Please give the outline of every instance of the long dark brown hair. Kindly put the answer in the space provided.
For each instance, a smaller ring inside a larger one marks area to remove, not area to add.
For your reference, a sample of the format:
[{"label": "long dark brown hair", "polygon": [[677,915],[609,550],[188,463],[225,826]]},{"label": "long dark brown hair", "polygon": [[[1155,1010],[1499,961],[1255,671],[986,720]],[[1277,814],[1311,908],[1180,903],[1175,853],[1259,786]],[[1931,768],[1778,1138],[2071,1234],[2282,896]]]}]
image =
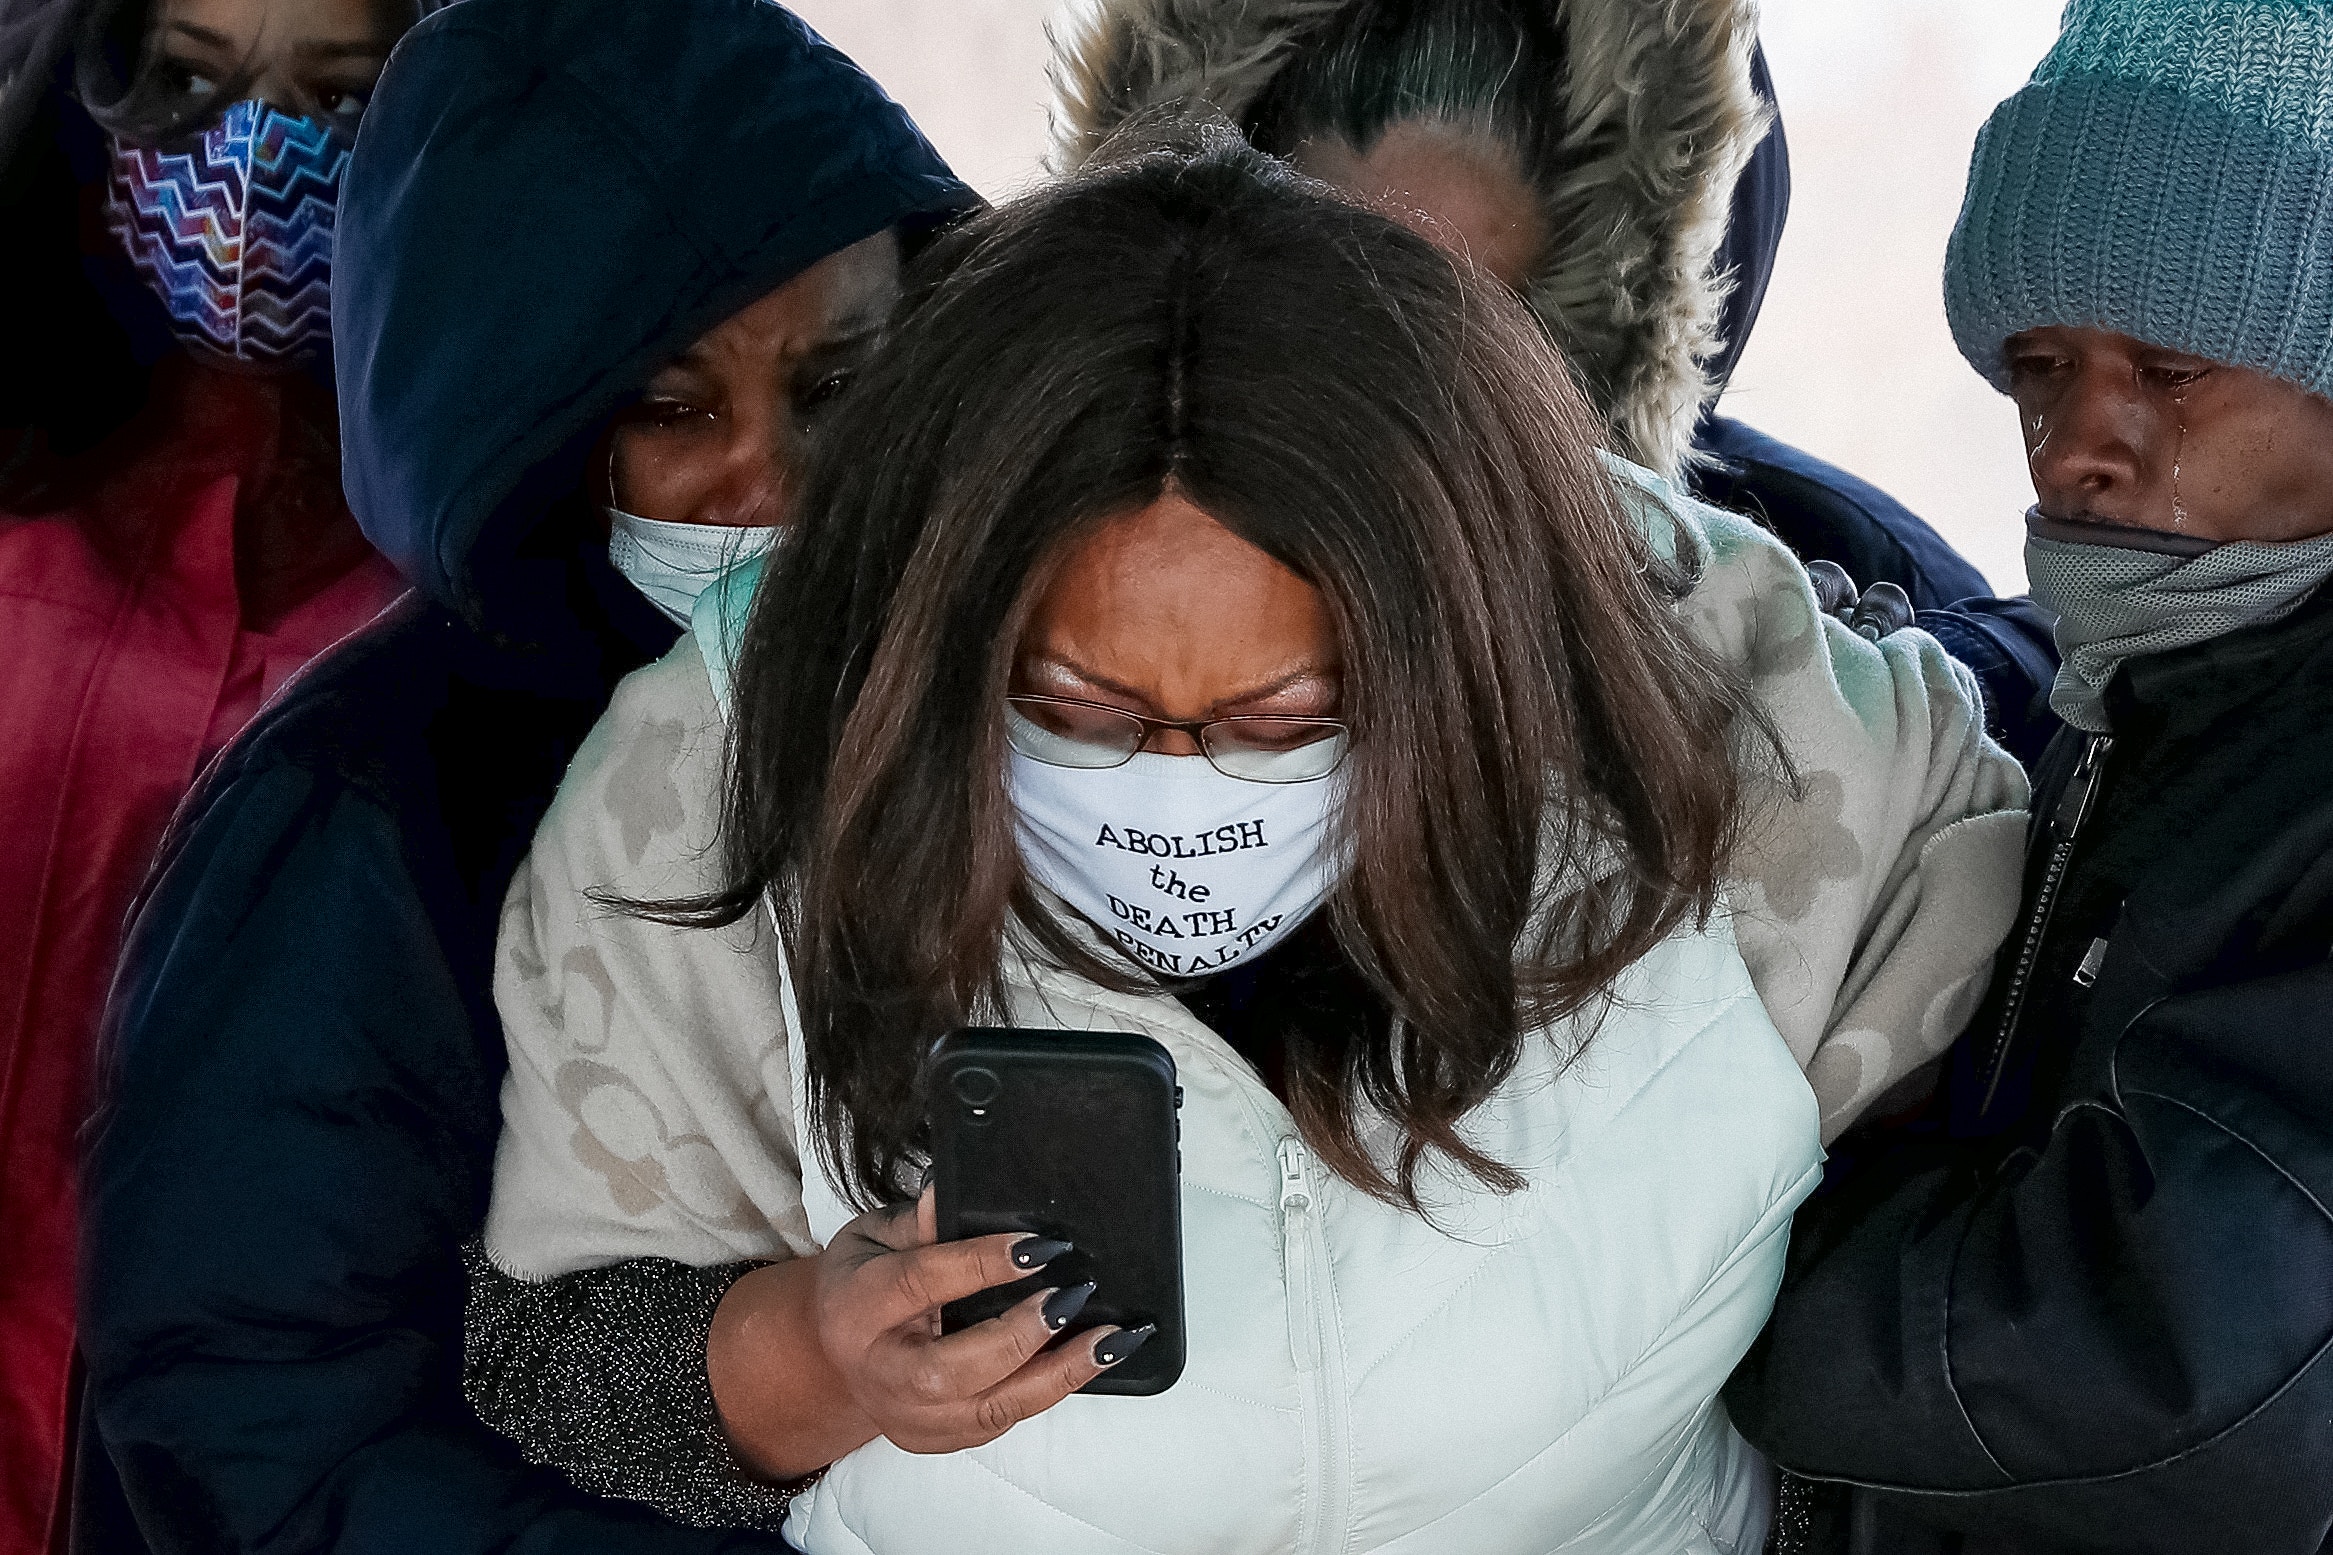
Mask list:
[{"label": "long dark brown hair", "polygon": [[[1510,1073],[1531,1030],[1597,1000],[1619,971],[1712,902],[1740,805],[1729,745],[1759,723],[1738,686],[1684,631],[1674,607],[1695,563],[1659,557],[1619,510],[1596,419],[1523,306],[1396,223],[1337,199],[1221,128],[1148,129],[1074,177],[976,217],[923,257],[886,343],[823,430],[806,469],[794,540],[774,554],[741,643],[724,833],[726,889],[654,910],[679,922],[726,922],[775,901],[795,975],[819,1151],[862,1204],[908,1194],[923,1128],[925,1054],[941,1033],[1001,1014],[1001,941],[1015,917],[1059,961],[1110,987],[1146,987],[1145,974],[1083,948],[1040,908],[1025,881],[1003,784],[1002,710],[1018,639],[1051,565],[1094,526],[1174,490],[1320,589],[1339,635],[1352,750],[1344,825],[1353,861],[1329,908],[1339,945],[1394,1015],[1390,1033],[1297,1035],[1286,1058],[1287,1097],[1304,1136],[1335,1171],[1370,1192],[1415,1206],[1417,1168],[1436,1151],[1502,1189],[1519,1179],[1465,1142],[1458,1125]],[[1396,1160],[1375,1160],[1359,1138],[1366,1109],[1403,1131]]]}]

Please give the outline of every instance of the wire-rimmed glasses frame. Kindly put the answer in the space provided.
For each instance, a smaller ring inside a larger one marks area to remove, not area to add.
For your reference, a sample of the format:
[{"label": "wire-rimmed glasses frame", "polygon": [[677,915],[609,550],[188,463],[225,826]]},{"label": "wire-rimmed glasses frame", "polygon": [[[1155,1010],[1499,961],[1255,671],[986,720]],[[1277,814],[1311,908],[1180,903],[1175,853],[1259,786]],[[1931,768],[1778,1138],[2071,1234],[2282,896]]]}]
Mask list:
[{"label": "wire-rimmed glasses frame", "polygon": [[1350,726],[1338,718],[1239,715],[1203,720],[1164,720],[1081,699],[1033,694],[1007,695],[1007,740],[1019,753],[1049,765],[1088,770],[1108,770],[1128,764],[1162,730],[1190,736],[1212,768],[1240,781],[1282,784],[1315,781],[1338,767],[1351,741]]}]

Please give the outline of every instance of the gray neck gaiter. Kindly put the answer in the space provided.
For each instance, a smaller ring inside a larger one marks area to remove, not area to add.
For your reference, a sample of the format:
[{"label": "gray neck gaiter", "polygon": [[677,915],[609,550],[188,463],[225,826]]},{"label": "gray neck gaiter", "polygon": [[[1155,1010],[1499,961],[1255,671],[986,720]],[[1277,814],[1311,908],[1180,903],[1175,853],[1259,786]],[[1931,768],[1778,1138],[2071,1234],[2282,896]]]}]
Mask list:
[{"label": "gray neck gaiter", "polygon": [[2052,709],[2074,727],[2093,733],[2108,733],[2103,692],[2125,659],[2196,645],[2238,629],[2277,621],[2290,613],[2333,573],[2333,534],[2288,543],[2232,542],[2216,544],[2180,535],[2047,520],[2036,511],[2028,513],[2027,568],[2033,598],[2057,615],[2056,639],[2062,660],[2050,698]]}]

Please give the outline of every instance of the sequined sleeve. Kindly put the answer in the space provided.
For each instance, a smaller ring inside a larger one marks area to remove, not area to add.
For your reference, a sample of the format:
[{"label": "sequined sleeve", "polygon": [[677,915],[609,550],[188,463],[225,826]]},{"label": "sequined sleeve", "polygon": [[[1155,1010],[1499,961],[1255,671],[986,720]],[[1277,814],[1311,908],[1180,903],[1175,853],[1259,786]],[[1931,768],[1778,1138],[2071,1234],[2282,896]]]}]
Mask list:
[{"label": "sequined sleeve", "polygon": [[731,1285],[758,1262],[699,1268],[664,1259],[640,1258],[538,1282],[519,1279],[497,1268],[475,1239],[463,1249],[467,1285],[464,1384],[468,1401],[486,1425],[513,1441],[530,1462],[555,1467],[586,1492],[646,1503],[684,1525],[777,1531],[792,1498],[810,1481],[775,1484],[754,1478],[737,1459],[718,1420],[705,1360],[713,1312]]}]

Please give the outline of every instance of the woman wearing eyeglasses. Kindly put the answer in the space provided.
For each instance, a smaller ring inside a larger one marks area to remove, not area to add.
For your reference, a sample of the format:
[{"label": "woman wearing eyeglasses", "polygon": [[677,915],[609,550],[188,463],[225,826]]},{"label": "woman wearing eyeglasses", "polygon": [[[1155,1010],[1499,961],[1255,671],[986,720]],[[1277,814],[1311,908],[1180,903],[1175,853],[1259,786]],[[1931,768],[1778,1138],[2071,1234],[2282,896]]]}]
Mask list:
[{"label": "woman wearing eyeglasses", "polygon": [[[582,1483],[697,1521],[780,1524],[809,1551],[1757,1550],[1767,1521],[1767,1478],[1714,1399],[1772,1301],[1791,1211],[1816,1180],[1819,1143],[1948,1041],[2014,905],[2022,779],[1987,742],[1969,680],[1916,631],[1868,643],[1820,615],[1804,575],[1774,541],[1601,454],[1593,416],[1521,306],[1406,229],[1338,201],[1227,136],[1129,144],[1076,178],[970,221],[919,263],[889,339],[814,442],[792,539],[700,602],[693,636],[626,684],[577,760],[505,905],[496,995],[513,1050],[493,1199],[471,1286],[468,1390],[485,1418]],[[1189,1362],[1158,1397],[1070,1396],[1149,1333],[1075,1326],[1087,1288],[1061,1281],[991,1322],[941,1338],[938,1305],[1040,1268],[1061,1248],[1010,1236],[934,1243],[921,1088],[930,1044],[960,1024],[1140,1031],[1178,1066]]]}]

